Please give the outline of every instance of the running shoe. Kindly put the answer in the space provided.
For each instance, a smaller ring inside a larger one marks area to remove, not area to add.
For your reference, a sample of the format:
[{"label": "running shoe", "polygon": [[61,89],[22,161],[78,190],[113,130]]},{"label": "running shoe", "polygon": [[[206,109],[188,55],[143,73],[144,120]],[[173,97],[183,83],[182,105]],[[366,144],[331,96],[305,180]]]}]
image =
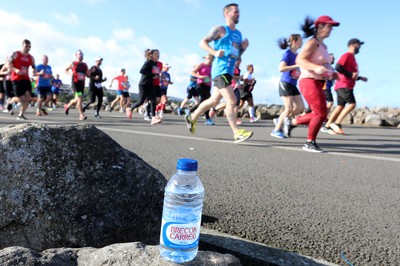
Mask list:
[{"label": "running shoe", "polygon": [[185,120],[187,127],[192,134],[195,134],[196,129],[197,121],[192,121],[190,115],[191,114],[186,114],[185,116]]},{"label": "running shoe", "polygon": [[128,119],[132,119],[132,109],[128,107],[126,110],[126,114],[128,118]]},{"label": "running shoe", "polygon": [[64,104],[64,106],[65,114],[68,115],[69,113],[69,109],[67,104]]},{"label": "running shoe", "polygon": [[95,112],[94,115],[95,118],[102,118],[98,112]]},{"label": "running shoe", "polygon": [[205,123],[205,125],[210,126],[216,125],[215,124],[212,119],[207,119]]},{"label": "running shoe", "polygon": [[79,118],[79,120],[85,120],[88,118],[84,115],[81,115]]},{"label": "running shoe", "polygon": [[241,125],[242,123],[243,122],[239,119],[236,119],[236,125]]},{"label": "running shoe", "polygon": [[41,110],[46,117],[48,114],[49,113],[45,110],[47,109],[42,108]]},{"label": "running shoe", "polygon": [[330,125],[332,130],[336,132],[337,134],[341,134],[344,135],[344,131],[342,129],[341,124],[331,123]]},{"label": "running shoe", "polygon": [[250,123],[253,123],[258,121],[259,119],[256,117],[252,117],[254,118],[250,118]]},{"label": "running shoe", "polygon": [[327,133],[332,135],[336,135],[337,133],[330,127],[322,126],[320,131],[324,133]]},{"label": "running shoe", "polygon": [[250,138],[253,134],[253,132],[251,131],[246,131],[245,129],[241,129],[239,130],[238,130],[237,134],[234,135],[234,143],[239,143],[244,141]]},{"label": "running shoe", "polygon": [[284,121],[283,129],[283,133],[284,133],[286,137],[290,138],[291,137],[291,133],[292,129],[296,127],[292,125],[291,120],[290,118],[286,117]]},{"label": "running shoe", "polygon": [[144,108],[140,107],[138,111],[140,115],[144,115]]},{"label": "running shoe", "polygon": [[36,114],[36,116],[42,116],[41,112],[39,111],[37,111]]},{"label": "running shoe", "polygon": [[153,125],[158,124],[162,122],[162,119],[158,117],[153,117],[151,120],[151,125]]},{"label": "running shoe", "polygon": [[317,144],[315,140],[310,141],[312,142],[306,142],[303,147],[303,150],[310,152],[318,153],[322,153],[323,151]]},{"label": "running shoe", "polygon": [[144,116],[144,120],[149,121],[151,120],[151,117],[149,116]]},{"label": "running shoe", "polygon": [[3,113],[8,113],[10,111],[6,109],[5,110],[4,108]]},{"label": "running shoe", "polygon": [[120,108],[119,112],[122,113],[126,112],[125,111],[124,108]]},{"label": "running shoe", "polygon": [[273,130],[270,134],[271,136],[277,138],[281,139],[286,138],[282,131],[278,130],[278,131]]},{"label": "running shoe", "polygon": [[27,118],[22,114],[21,114],[17,116],[17,120],[27,120]]},{"label": "running shoe", "polygon": [[182,108],[179,107],[177,110],[177,113],[180,117],[182,114]]},{"label": "running shoe", "polygon": [[158,118],[163,118],[164,116],[164,112],[163,111],[159,111],[158,116],[160,117]]},{"label": "running shoe", "polygon": [[112,112],[114,108],[115,107],[110,107],[109,110],[109,112]]}]

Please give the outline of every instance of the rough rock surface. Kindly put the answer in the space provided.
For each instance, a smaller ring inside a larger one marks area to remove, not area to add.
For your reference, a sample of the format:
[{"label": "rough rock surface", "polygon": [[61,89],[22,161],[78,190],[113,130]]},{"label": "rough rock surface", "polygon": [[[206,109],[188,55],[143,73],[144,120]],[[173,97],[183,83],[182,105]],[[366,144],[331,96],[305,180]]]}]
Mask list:
[{"label": "rough rock surface", "polygon": [[[17,265],[32,266],[98,266],[102,265],[131,266],[136,265],[144,266],[146,265],[157,266],[178,265],[164,260],[159,256],[159,250],[158,246],[148,246],[138,242],[133,243],[115,244],[98,249],[90,248],[73,249],[69,248],[49,249],[39,253],[26,248],[18,247],[10,247],[0,251],[0,265],[5,266],[13,266]],[[211,252],[200,251],[195,259],[184,264],[190,266],[204,265],[235,266],[241,265],[240,261],[232,255],[228,254],[222,254]]]},{"label": "rough rock surface", "polygon": [[2,158],[0,165],[2,171],[0,193],[0,248],[20,246],[39,251],[56,247],[82,247],[86,246],[101,247],[114,243],[141,241],[148,244],[158,244],[164,188],[167,181],[163,175],[135,154],[123,148],[104,133],[92,125],[72,126],[32,124],[21,124],[0,129],[0,150]]}]

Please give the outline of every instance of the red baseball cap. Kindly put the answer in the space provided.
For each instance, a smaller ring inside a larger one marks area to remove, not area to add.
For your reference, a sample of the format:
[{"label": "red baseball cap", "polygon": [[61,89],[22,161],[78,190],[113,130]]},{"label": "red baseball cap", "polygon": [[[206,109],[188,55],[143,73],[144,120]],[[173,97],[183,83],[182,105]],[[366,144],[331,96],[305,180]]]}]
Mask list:
[{"label": "red baseball cap", "polygon": [[316,19],[318,20],[315,20],[314,25],[317,26],[320,24],[330,24],[334,26],[339,26],[340,24],[340,23],[335,21],[329,16],[321,16]]}]

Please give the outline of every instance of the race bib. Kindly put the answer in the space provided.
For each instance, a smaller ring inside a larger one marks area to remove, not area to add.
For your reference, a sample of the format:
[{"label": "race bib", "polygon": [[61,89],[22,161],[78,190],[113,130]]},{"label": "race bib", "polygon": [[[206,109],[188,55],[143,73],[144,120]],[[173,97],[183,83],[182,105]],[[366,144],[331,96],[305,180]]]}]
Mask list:
[{"label": "race bib", "polygon": [[85,80],[86,75],[84,73],[78,72],[77,75],[77,79],[81,81]]},{"label": "race bib", "polygon": [[237,47],[233,46],[232,46],[229,52],[229,56],[234,58],[238,58],[239,56],[239,49]]},{"label": "race bib", "polygon": [[28,76],[29,72],[29,68],[24,66],[22,66],[20,70],[20,75],[24,76]]}]

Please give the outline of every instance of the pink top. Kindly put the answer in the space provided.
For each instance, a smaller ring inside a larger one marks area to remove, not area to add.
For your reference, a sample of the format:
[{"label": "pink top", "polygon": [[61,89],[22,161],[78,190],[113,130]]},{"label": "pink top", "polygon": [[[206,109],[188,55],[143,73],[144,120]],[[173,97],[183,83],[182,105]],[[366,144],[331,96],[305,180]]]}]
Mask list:
[{"label": "pink top", "polygon": [[210,79],[211,73],[211,65],[207,65],[203,63],[202,64],[198,71],[198,74],[204,76],[208,76],[207,78],[203,79],[198,78],[197,81],[198,84],[202,84],[206,85],[211,86],[211,77]]},{"label": "pink top", "polygon": [[[315,64],[320,65],[324,65],[328,68],[331,68],[329,61],[330,62],[329,54],[325,46],[320,43],[319,42],[318,47],[318,48],[311,57],[310,61]],[[320,75],[316,73],[312,70],[301,69],[300,79],[305,78],[312,78],[318,80],[324,80],[324,78],[322,74]]]}]

